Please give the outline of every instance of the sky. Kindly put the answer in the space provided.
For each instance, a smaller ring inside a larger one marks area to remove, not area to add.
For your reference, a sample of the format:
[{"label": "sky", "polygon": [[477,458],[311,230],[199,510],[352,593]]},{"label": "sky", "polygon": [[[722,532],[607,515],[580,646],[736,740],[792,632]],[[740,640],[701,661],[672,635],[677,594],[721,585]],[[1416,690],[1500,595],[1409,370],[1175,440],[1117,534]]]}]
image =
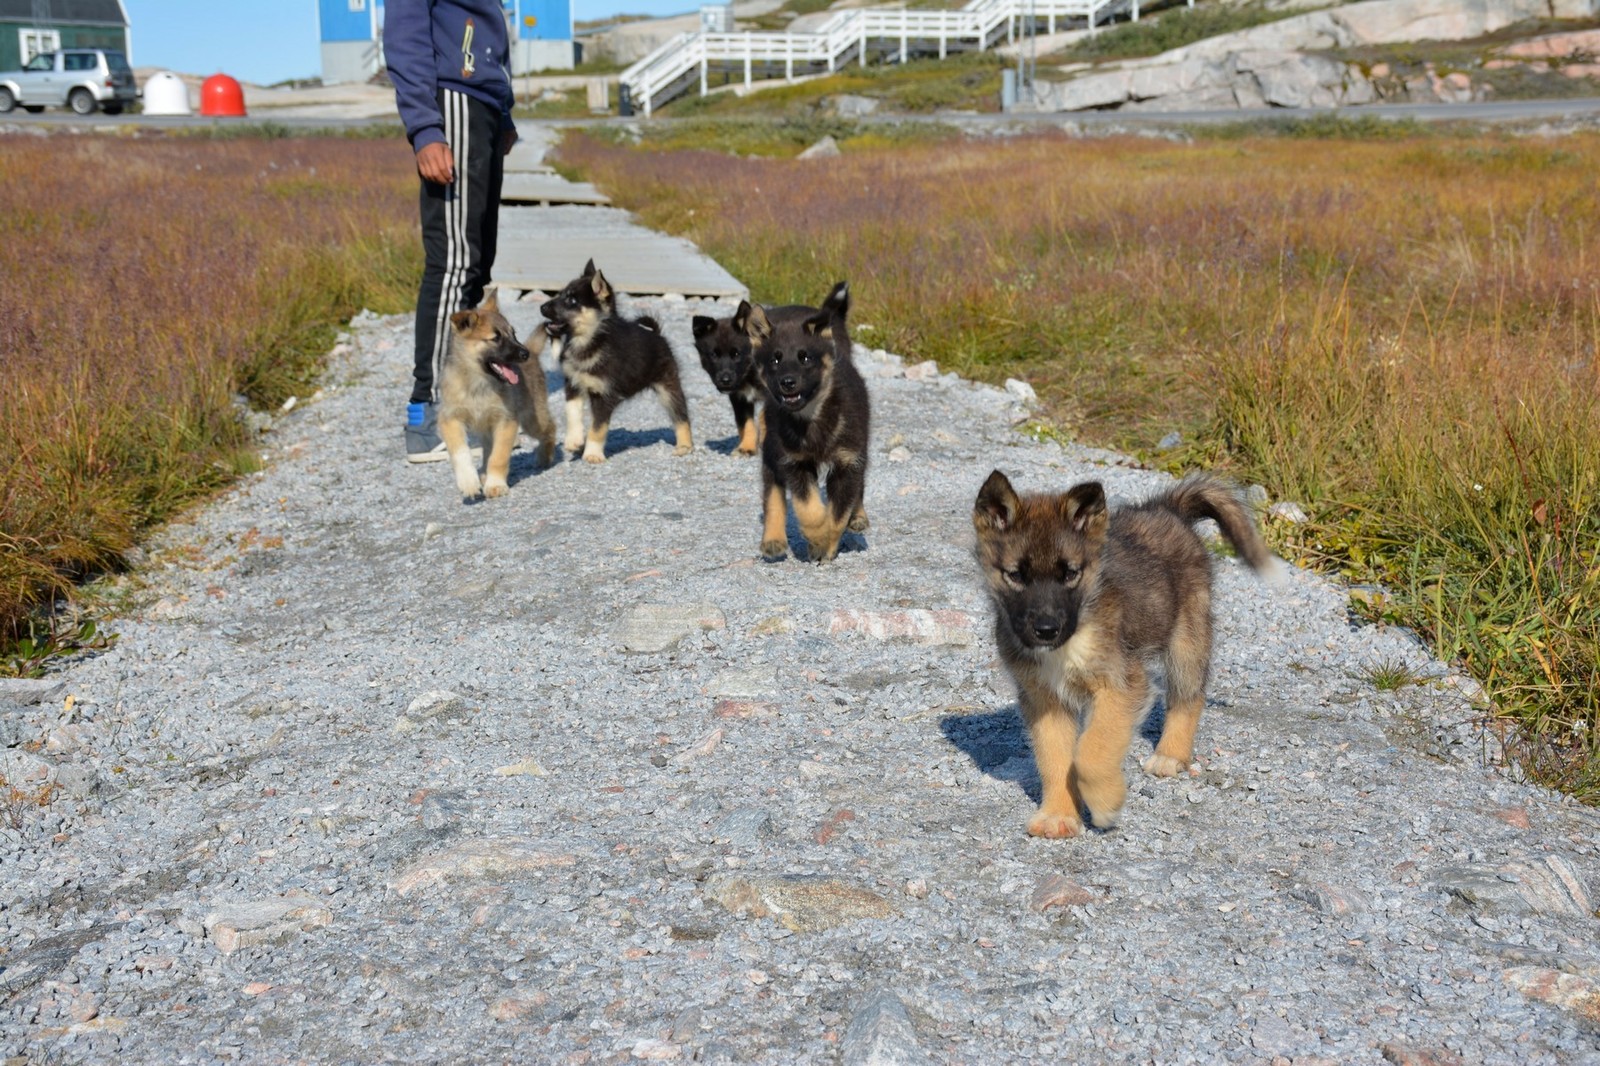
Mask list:
[{"label": "sky", "polygon": [[[317,0],[272,0],[262,3],[231,2],[218,4],[215,0],[123,0],[130,24],[131,59],[135,66],[160,68],[196,75],[224,72],[244,81],[265,85],[289,79],[316,76],[320,71]],[[574,18],[581,21],[606,18],[619,13],[663,15],[696,11],[699,0],[574,0]]]}]

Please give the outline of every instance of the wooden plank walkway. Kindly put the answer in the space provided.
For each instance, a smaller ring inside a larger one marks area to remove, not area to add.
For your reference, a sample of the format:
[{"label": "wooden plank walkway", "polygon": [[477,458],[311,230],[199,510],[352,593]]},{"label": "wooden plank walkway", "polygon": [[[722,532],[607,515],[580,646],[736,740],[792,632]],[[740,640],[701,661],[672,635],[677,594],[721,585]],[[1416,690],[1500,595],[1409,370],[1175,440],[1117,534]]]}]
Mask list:
[{"label": "wooden plank walkway", "polygon": [[601,207],[523,207],[506,205],[501,208],[499,242],[494,272],[497,284],[525,290],[556,291],[579,274],[591,257],[616,289],[625,293],[641,295],[679,294],[696,297],[748,297],[748,289],[688,241],[651,231],[634,223],[624,210]]},{"label": "wooden plank walkway", "polygon": [[595,206],[610,205],[610,199],[590,184],[571,182],[552,172],[507,171],[504,175],[501,200],[507,204],[536,204],[548,206],[562,204],[579,204]]},{"label": "wooden plank walkway", "polygon": [[640,295],[680,294],[692,297],[748,297],[748,289],[687,240],[667,236],[637,225],[626,211],[607,206],[610,199],[587,183],[568,182],[543,162],[553,134],[549,128],[530,124],[507,157],[494,276],[496,283],[510,288],[554,292],[578,275],[591,257],[618,291]]}]

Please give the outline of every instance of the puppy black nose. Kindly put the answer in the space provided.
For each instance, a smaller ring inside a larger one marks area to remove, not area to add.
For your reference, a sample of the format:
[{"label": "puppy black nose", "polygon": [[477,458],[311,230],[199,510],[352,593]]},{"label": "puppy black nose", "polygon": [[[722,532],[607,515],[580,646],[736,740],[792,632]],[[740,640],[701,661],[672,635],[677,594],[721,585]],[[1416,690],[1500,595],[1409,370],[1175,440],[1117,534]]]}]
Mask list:
[{"label": "puppy black nose", "polygon": [[787,376],[780,379],[779,383],[782,390],[787,391],[793,391],[797,389],[797,379],[792,376]]},{"label": "puppy black nose", "polygon": [[1032,630],[1037,639],[1047,642],[1055,640],[1060,633],[1061,629],[1059,622],[1050,618],[1041,618],[1032,620]]}]

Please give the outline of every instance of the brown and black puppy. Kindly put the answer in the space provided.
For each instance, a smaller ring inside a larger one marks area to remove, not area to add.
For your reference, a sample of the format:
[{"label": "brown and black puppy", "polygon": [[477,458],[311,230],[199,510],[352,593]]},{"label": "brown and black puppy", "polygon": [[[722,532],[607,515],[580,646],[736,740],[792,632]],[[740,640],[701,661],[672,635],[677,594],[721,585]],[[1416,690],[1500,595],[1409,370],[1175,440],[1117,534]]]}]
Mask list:
[{"label": "brown and black puppy", "polygon": [[[476,309],[459,311],[451,316],[451,347],[440,376],[438,430],[449,455],[458,489],[465,498],[504,496],[510,460],[519,427],[540,442],[540,464],[549,465],[555,445],[555,424],[549,410],[544,373],[534,355],[518,341],[511,326],[498,309],[497,291],[490,291]],[[469,432],[477,434],[487,444],[486,468],[481,482],[466,439]]]},{"label": "brown and black puppy", "polygon": [[1210,555],[1191,525],[1208,517],[1254,570],[1271,573],[1276,565],[1243,503],[1225,482],[1195,474],[1145,502],[1109,511],[1100,482],[1082,483],[1061,494],[1019,496],[1005,476],[996,469],[979,492],[973,514],[979,559],[996,612],[995,631],[1001,657],[1017,686],[1042,784],[1042,803],[1028,824],[1029,834],[1060,839],[1081,833],[1080,808],[1097,828],[1115,825],[1127,795],[1122,765],[1132,738],[1156,698],[1147,670],[1159,664],[1166,679],[1166,715],[1161,738],[1143,769],[1152,776],[1171,777],[1189,767],[1209,670],[1212,640]]},{"label": "brown and black puppy", "polygon": [[[864,501],[871,403],[865,383],[853,363],[846,320],[849,307],[848,286],[840,281],[819,308],[803,314],[768,314],[763,307],[742,302],[734,317],[735,325],[751,337],[759,377],[767,396],[762,415],[763,532],[760,550],[763,558],[782,559],[787,553],[785,494],[792,503],[813,563],[834,559],[845,529],[859,533],[869,528]],[[818,489],[826,469],[826,502]]]},{"label": "brown and black puppy", "polygon": [[[674,455],[686,455],[693,447],[687,406],[674,353],[655,320],[645,315],[631,321],[616,312],[615,291],[590,259],[583,273],[541,306],[548,334],[559,347],[559,360],[565,379],[567,429],[564,443],[569,456],[581,449],[585,462],[605,462],[605,442],[612,414],[624,400],[651,388],[672,420],[676,441]],[[590,410],[590,427],[585,438],[582,409],[586,399]]]},{"label": "brown and black puppy", "polygon": [[[717,389],[729,398],[739,436],[737,455],[753,456],[758,453],[760,442],[760,420],[757,415],[757,405],[765,399],[765,391],[757,373],[753,353],[753,343],[742,319],[731,316],[723,318],[695,315],[691,322],[696,350],[703,368]],[[816,314],[817,308],[790,305],[764,308],[770,322],[778,322],[793,318],[801,319]]]}]

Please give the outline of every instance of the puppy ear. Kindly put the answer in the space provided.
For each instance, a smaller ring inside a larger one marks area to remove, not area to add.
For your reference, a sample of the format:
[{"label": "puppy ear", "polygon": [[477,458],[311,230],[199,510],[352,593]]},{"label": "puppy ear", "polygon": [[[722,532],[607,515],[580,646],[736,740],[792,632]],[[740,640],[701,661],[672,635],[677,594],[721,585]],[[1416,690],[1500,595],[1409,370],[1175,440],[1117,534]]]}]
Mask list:
[{"label": "puppy ear", "polygon": [[773,333],[773,326],[764,308],[760,305],[754,305],[744,302],[736,314],[736,322],[741,315],[744,320],[744,330],[748,336],[758,343],[765,341]]},{"label": "puppy ear", "polygon": [[850,305],[850,295],[847,281],[838,281],[821,304],[821,309],[832,314],[836,314],[843,318],[848,316]]},{"label": "puppy ear", "polygon": [[993,470],[981,488],[974,506],[973,517],[974,526],[981,533],[1006,531],[1014,525],[1020,511],[1021,501],[1008,479],[998,470]]},{"label": "puppy ear", "polygon": [[589,278],[595,275],[596,269],[593,259],[591,257],[587,262],[581,276],[585,278]]},{"label": "puppy ear", "polygon": [[602,272],[595,270],[590,280],[590,285],[595,298],[603,304],[609,303],[613,296],[613,289]]},{"label": "puppy ear", "polygon": [[494,312],[498,312],[498,287],[487,290],[480,304],[479,310]]},{"label": "puppy ear", "polygon": [[802,325],[806,333],[824,340],[831,340],[833,335],[833,314],[824,310],[806,319]]},{"label": "puppy ear", "polygon": [[692,319],[692,331],[695,338],[701,338],[708,335],[716,329],[716,320],[707,316],[695,315]]},{"label": "puppy ear", "polygon": [[474,328],[477,322],[478,310],[468,309],[455,312],[450,317],[451,324],[458,332],[467,332]]},{"label": "puppy ear", "polygon": [[1107,504],[1102,484],[1097,481],[1078,484],[1058,499],[1061,515],[1071,529],[1089,539],[1097,539],[1104,536],[1108,526]]}]

